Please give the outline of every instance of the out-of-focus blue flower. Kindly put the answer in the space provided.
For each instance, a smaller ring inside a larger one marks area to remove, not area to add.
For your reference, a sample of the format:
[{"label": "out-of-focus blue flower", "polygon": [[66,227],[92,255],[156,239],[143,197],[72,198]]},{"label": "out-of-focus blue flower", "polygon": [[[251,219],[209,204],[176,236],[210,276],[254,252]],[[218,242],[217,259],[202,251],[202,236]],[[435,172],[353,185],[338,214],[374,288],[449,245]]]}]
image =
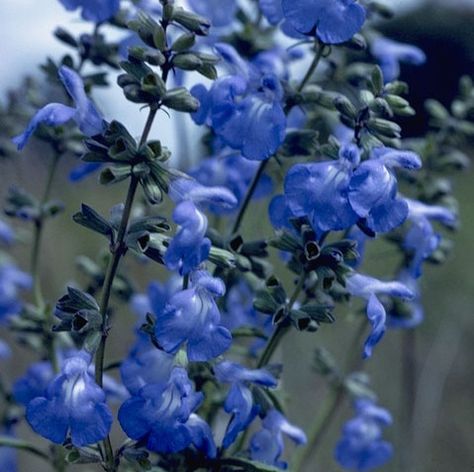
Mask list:
[{"label": "out-of-focus blue flower", "polygon": [[287,463],[279,459],[283,452],[284,446],[283,433],[291,439],[298,445],[306,444],[307,439],[305,433],[299,428],[289,423],[287,419],[279,412],[274,409],[268,412],[262,422],[262,429],[253,435],[250,446],[250,451],[252,459],[274,466],[284,469],[287,469]]},{"label": "out-of-focus blue flower", "polygon": [[72,182],[77,182],[82,180],[92,174],[102,167],[102,163],[90,162],[85,162],[79,164],[70,171],[69,178]]},{"label": "out-of-focus blue flower", "polygon": [[[224,207],[220,205],[209,204],[209,210],[216,214],[220,214],[232,212],[239,207],[245,196],[248,188],[255,174],[259,163],[243,158],[240,154],[233,153],[226,155],[218,156],[206,159],[197,167],[189,173],[202,184],[208,186],[221,186],[230,190],[237,199],[238,205],[231,207]],[[271,179],[268,175],[264,174],[260,180],[256,190],[254,194],[254,198],[260,198],[268,195],[271,191],[273,186]]]},{"label": "out-of-focus blue flower", "polygon": [[237,8],[237,4],[236,0],[188,0],[188,3],[195,12],[210,20],[213,27],[222,27],[230,25],[234,19]]},{"label": "out-of-focus blue flower", "polygon": [[283,16],[282,1],[280,0],[259,0],[259,6],[262,13],[271,25],[276,25],[283,19],[284,15]]},{"label": "out-of-focus blue flower", "polygon": [[7,343],[0,339],[0,359],[5,359],[11,356],[11,352],[10,348]]},{"label": "out-of-focus blue flower", "polygon": [[237,199],[230,191],[222,187],[207,187],[200,184],[195,179],[179,178],[172,182],[170,186],[170,197],[178,204],[173,213],[173,219],[179,228],[175,236],[170,242],[165,255],[165,263],[170,270],[179,270],[180,275],[185,275],[196,269],[208,257],[211,245],[210,240],[205,236],[208,225],[207,216],[199,209],[211,205],[226,208],[233,208],[237,203]]},{"label": "out-of-focus blue flower", "polygon": [[426,55],[422,50],[415,46],[395,41],[382,37],[378,37],[371,43],[371,51],[375,58],[376,58],[382,69],[385,81],[390,82],[397,79],[400,74],[400,63],[405,63],[415,65],[423,65],[426,61]]},{"label": "out-of-focus blue flower", "polygon": [[336,446],[335,453],[335,457],[338,463],[345,469],[363,472],[372,470],[385,464],[393,455],[393,449],[392,445],[382,439],[382,430],[393,422],[390,413],[386,410],[375,405],[373,401],[365,398],[359,398],[354,404],[356,416],[345,424],[342,431],[342,437]]},{"label": "out-of-focus blue flower", "polygon": [[196,86],[190,91],[201,103],[200,109],[192,115],[195,122],[200,125],[205,123],[209,125],[220,139],[231,148],[240,150],[243,156],[252,160],[265,160],[275,153],[284,140],[286,128],[286,117],[282,106],[283,90],[278,77],[274,74],[262,73],[256,68],[246,63],[231,46],[224,44],[217,44],[216,49],[233,73],[214,82],[210,90],[201,84]]},{"label": "out-of-focus blue flower", "polygon": [[[294,217],[308,216],[315,230],[319,233],[346,229],[356,223],[358,216],[351,207],[348,197],[348,192],[353,170],[360,162],[360,155],[356,146],[349,145],[341,148],[339,159],[334,161],[329,161],[307,164],[298,164],[292,167],[287,174],[284,185],[286,201],[286,206]],[[270,213],[273,223],[283,223],[277,214],[279,210],[289,214],[282,200],[273,203],[273,208]]]},{"label": "out-of-focus blue flower", "polygon": [[225,287],[221,279],[212,277],[206,271],[199,271],[192,274],[191,281],[191,288],[178,292],[171,297],[162,313],[157,314],[155,335],[162,348],[169,353],[175,354],[185,342],[188,358],[192,361],[206,361],[216,357],[226,351],[230,346],[232,338],[230,332],[220,323],[220,314],[214,298],[221,296],[225,293]]},{"label": "out-of-focus blue flower", "polygon": [[259,405],[254,404],[253,395],[249,387],[252,384],[268,387],[277,387],[277,380],[266,369],[250,370],[234,362],[224,361],[214,367],[216,378],[219,382],[232,384],[224,403],[224,408],[226,412],[233,416],[227,428],[222,444],[223,448],[228,448],[236,439],[239,433],[246,429],[260,411]]},{"label": "out-of-focus blue flower", "polygon": [[404,329],[412,329],[419,325],[424,320],[424,311],[417,279],[413,277],[409,270],[404,270],[398,275],[398,280],[411,290],[414,295],[414,298],[404,303],[401,310],[398,310],[398,305],[394,304],[392,309],[387,314],[387,328]]},{"label": "out-of-focus blue flower", "polygon": [[40,109],[31,120],[23,133],[12,139],[20,151],[25,146],[30,137],[41,123],[50,126],[55,126],[63,124],[72,119],[74,120],[83,134],[87,136],[94,136],[102,133],[105,127],[105,123],[102,116],[94,104],[87,96],[84,90],[84,85],[80,76],[73,70],[63,65],[59,70],[59,77],[64,86],[74,102],[75,108],[58,103],[51,103]]},{"label": "out-of-focus blue flower", "polygon": [[59,0],[67,10],[72,11],[80,8],[82,9],[81,14],[82,18],[87,21],[92,21],[96,23],[104,22],[114,16],[118,11],[120,7],[120,0]]},{"label": "out-of-focus blue flower", "polygon": [[414,293],[402,283],[398,281],[385,282],[374,278],[357,273],[347,278],[346,287],[350,294],[367,300],[366,312],[372,330],[364,344],[363,358],[369,358],[372,354],[373,348],[382,338],[386,330],[386,309],[376,295],[387,295],[393,297],[410,300],[414,298]]},{"label": "out-of-focus blue flower", "polygon": [[411,275],[416,278],[420,277],[422,273],[422,265],[424,261],[431,256],[438,247],[442,237],[433,228],[431,221],[437,221],[449,228],[453,228],[457,222],[457,218],[454,212],[445,207],[434,205],[427,205],[414,200],[406,199],[409,210],[408,219],[412,224],[405,237],[404,244],[404,248],[411,252],[411,262],[409,268]]},{"label": "out-of-focus blue flower", "polygon": [[112,422],[112,415],[105,401],[105,392],[96,383],[89,371],[90,355],[82,351],[76,356],[66,359],[61,372],[49,385],[45,396],[38,397],[29,402],[26,411],[26,419],[35,432],[55,443],[62,444],[69,433],[71,437],[72,444],[78,447],[96,443],[105,438],[109,432]]},{"label": "out-of-focus blue flower", "polygon": [[10,317],[18,314],[21,310],[23,305],[19,297],[19,289],[30,289],[32,282],[31,276],[20,270],[15,266],[10,263],[6,263],[0,266],[0,324]]},{"label": "out-of-focus blue flower", "polygon": [[191,416],[201,403],[203,399],[203,394],[194,392],[194,387],[188,377],[186,370],[180,367],[175,367],[166,382],[145,385],[140,391],[125,402],[120,408],[118,418],[123,430],[132,439],[146,442],[147,448],[153,451],[164,453],[173,453],[184,449],[193,444],[211,457],[215,456],[216,451],[209,427],[197,416]]},{"label": "out-of-focus blue flower", "polygon": [[[361,29],[365,21],[366,15],[365,9],[354,0],[282,0],[282,8],[284,17],[297,32],[307,35],[315,35],[323,42],[329,44],[338,44],[349,40]],[[275,19],[277,13],[275,10],[275,16],[271,15],[267,16],[268,18]],[[270,4],[265,8],[269,13]],[[262,2],[267,4],[270,2]]]},{"label": "out-of-focus blue flower", "polygon": [[355,171],[350,181],[348,198],[353,211],[361,218],[365,220],[368,227],[375,232],[388,232],[403,223],[408,215],[408,205],[404,199],[398,196],[398,185],[394,169],[399,168],[414,170],[421,168],[421,161],[418,155],[413,152],[381,147],[373,150],[369,159],[361,163]]},{"label": "out-of-focus blue flower", "polygon": [[[0,447],[0,470],[3,472],[15,472],[18,470],[17,457],[17,453],[14,448],[6,447]],[[0,429],[0,435],[14,438],[14,433],[11,426],[7,426],[7,427]]]}]

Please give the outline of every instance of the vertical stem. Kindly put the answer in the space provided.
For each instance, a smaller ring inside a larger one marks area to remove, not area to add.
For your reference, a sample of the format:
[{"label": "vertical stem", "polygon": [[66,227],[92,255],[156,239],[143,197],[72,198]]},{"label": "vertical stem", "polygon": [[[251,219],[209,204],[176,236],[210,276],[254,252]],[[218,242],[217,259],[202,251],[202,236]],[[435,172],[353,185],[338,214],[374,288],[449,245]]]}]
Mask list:
[{"label": "vertical stem", "polygon": [[315,44],[315,51],[316,53],[310,66],[303,79],[297,88],[297,92],[302,92],[304,88],[307,84],[313,75],[322,57],[323,51],[325,46],[319,42]]},{"label": "vertical stem", "polygon": [[407,329],[402,334],[402,391],[400,396],[402,401],[401,410],[400,449],[400,458],[402,470],[408,472],[412,470],[413,458],[413,426],[414,406],[416,395],[416,381],[417,375],[416,370],[416,334],[414,329]]}]

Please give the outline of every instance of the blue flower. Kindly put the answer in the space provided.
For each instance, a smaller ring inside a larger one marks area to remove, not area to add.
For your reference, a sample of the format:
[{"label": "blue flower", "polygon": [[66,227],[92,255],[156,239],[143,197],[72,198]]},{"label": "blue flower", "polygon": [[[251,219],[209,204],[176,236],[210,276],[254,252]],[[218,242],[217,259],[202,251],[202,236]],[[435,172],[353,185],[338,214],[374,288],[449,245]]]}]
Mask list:
[{"label": "blue flower", "polygon": [[112,422],[112,415],[105,401],[105,392],[96,384],[92,375],[88,372],[90,359],[90,355],[83,352],[65,361],[61,373],[55,377],[48,387],[45,396],[38,397],[29,402],[26,411],[26,419],[35,432],[55,443],[60,444],[64,442],[69,432],[72,444],[78,447],[96,443],[105,438],[109,433]]},{"label": "blue flower", "polygon": [[31,120],[23,133],[13,139],[19,150],[23,149],[30,137],[41,123],[50,126],[57,126],[63,124],[72,119],[74,120],[83,134],[87,136],[92,136],[100,134],[104,131],[105,124],[102,116],[93,103],[87,96],[84,90],[84,85],[80,76],[73,70],[63,65],[59,70],[59,77],[64,86],[74,102],[75,108],[57,103],[51,103],[40,109]]},{"label": "blue flower", "polygon": [[0,220],[0,242],[7,245],[11,244],[14,241],[15,237],[15,233],[11,226],[4,222],[4,221]]},{"label": "blue flower", "polygon": [[82,180],[98,170],[98,169],[102,167],[102,163],[90,162],[85,162],[79,164],[70,171],[69,178],[71,182],[77,182]]},{"label": "blue flower", "polygon": [[[189,173],[202,184],[208,186],[221,186],[230,190],[239,204],[233,207],[209,204],[209,210],[214,213],[219,214],[234,212],[239,207],[245,196],[248,188],[256,172],[259,163],[243,158],[240,154],[233,153],[226,155],[220,155],[206,159]],[[264,174],[260,180],[256,190],[254,194],[254,198],[261,198],[268,195],[273,188],[271,179],[268,175]]]},{"label": "blue flower", "polygon": [[96,23],[100,23],[109,19],[117,13],[120,7],[120,0],[59,0],[67,10],[72,11],[81,8],[82,10],[81,14],[83,19],[87,21],[92,21]]},{"label": "blue flower", "polygon": [[393,422],[390,413],[386,410],[380,407],[376,406],[372,400],[362,398],[357,400],[354,405],[356,412],[356,416],[345,424],[342,433],[342,437],[336,446],[335,453],[335,457],[338,463],[345,469],[363,472],[371,470],[381,466],[387,462],[393,455],[393,449],[392,445],[382,439],[382,430]]},{"label": "blue flower", "polygon": [[382,37],[378,37],[371,43],[371,51],[375,58],[376,58],[382,69],[385,81],[390,82],[397,79],[400,74],[400,63],[405,63],[415,65],[423,65],[426,61],[426,55],[422,50],[415,46],[408,44],[398,42]]},{"label": "blue flower", "polygon": [[351,206],[348,197],[349,188],[354,168],[359,164],[360,156],[357,147],[352,144],[341,148],[338,160],[306,164],[297,164],[290,169],[285,179],[284,185],[286,201],[279,200],[274,202],[270,214],[275,226],[284,224],[284,219],[278,217],[278,211],[288,216],[288,209],[290,214],[297,217],[308,216],[314,228],[319,234],[326,231],[333,231],[346,229],[356,223],[358,216]]},{"label": "blue flower", "polygon": [[228,448],[236,439],[239,433],[246,429],[260,411],[259,405],[254,404],[253,395],[249,387],[250,383],[267,387],[277,387],[277,380],[267,370],[263,369],[253,370],[247,369],[240,365],[229,361],[223,361],[215,366],[214,371],[218,381],[224,383],[230,383],[231,387],[224,403],[224,408],[226,412],[233,415],[225,434],[222,444],[224,448]]},{"label": "blue flower", "polygon": [[414,293],[402,283],[398,281],[385,282],[374,278],[356,273],[347,278],[346,287],[349,293],[354,296],[364,298],[367,302],[366,312],[372,330],[364,344],[363,358],[369,358],[372,354],[373,348],[382,338],[386,330],[386,321],[387,315],[384,306],[376,295],[387,295],[393,297],[410,300],[414,298]]},{"label": "blue flower", "polygon": [[373,149],[370,158],[360,164],[351,177],[349,188],[348,198],[353,211],[361,218],[365,220],[367,226],[375,232],[387,232],[402,224],[408,216],[408,205],[404,199],[398,196],[398,185],[394,169],[400,167],[409,170],[416,170],[421,168],[421,161],[418,155],[413,152],[381,147]]},{"label": "blue flower", "polygon": [[[17,457],[17,453],[14,448],[6,447],[0,447],[0,470],[4,472],[16,472],[18,469]],[[14,438],[14,433],[10,425],[0,430],[0,435],[9,437]]]},{"label": "blue flower", "polygon": [[300,33],[307,35],[315,35],[323,42],[329,44],[337,44],[350,40],[362,27],[365,21],[366,15],[365,9],[354,0],[282,0],[283,15],[293,28]]},{"label": "blue flower", "polygon": [[284,15],[283,16],[282,1],[280,0],[259,0],[259,7],[262,13],[271,25],[276,25],[283,19]]},{"label": "blue flower", "polygon": [[0,359],[5,359],[11,356],[11,352],[10,348],[7,343],[0,339]]},{"label": "blue flower", "polygon": [[230,346],[232,340],[230,332],[220,324],[220,312],[213,298],[224,295],[225,287],[220,279],[211,277],[207,272],[199,271],[192,274],[191,281],[191,288],[179,292],[171,297],[162,313],[157,314],[157,318],[155,334],[160,345],[166,352],[174,354],[185,343],[189,360],[194,361],[206,361],[216,357],[226,351]]},{"label": "blue flower", "polygon": [[444,207],[435,205],[427,205],[414,200],[406,199],[409,210],[408,219],[412,224],[405,237],[403,247],[411,253],[411,260],[409,268],[412,277],[417,278],[421,276],[422,272],[422,265],[425,260],[430,257],[440,244],[441,236],[434,231],[431,221],[437,221],[449,228],[453,228],[456,224],[457,218],[454,212]]},{"label": "blue flower", "polygon": [[194,387],[188,377],[186,370],[180,367],[175,367],[166,381],[147,385],[129,399],[121,406],[118,416],[122,429],[132,439],[146,442],[147,448],[152,451],[163,453],[172,453],[180,451],[188,447],[192,444],[201,449],[210,457],[214,457],[216,452],[210,429],[201,419],[191,414],[199,407],[203,399],[203,394],[194,392]]},{"label": "blue flower", "polygon": [[237,10],[237,4],[236,0],[189,0],[189,4],[194,11],[199,14],[210,20],[213,27],[222,27],[230,25],[233,21]]},{"label": "blue flower", "polygon": [[251,459],[284,469],[288,468],[286,462],[280,460],[280,457],[283,452],[284,446],[283,433],[291,439],[298,445],[305,444],[307,440],[304,432],[299,428],[289,423],[285,417],[279,412],[273,409],[268,412],[262,422],[262,429],[253,435],[250,447]]},{"label": "blue flower", "polygon": [[19,298],[19,289],[30,289],[32,282],[31,276],[20,270],[15,266],[10,263],[6,263],[0,266],[0,324],[10,317],[19,314],[22,308],[23,304]]},{"label": "blue flower", "polygon": [[192,115],[195,122],[200,125],[206,123],[211,126],[216,135],[227,145],[234,149],[240,150],[243,156],[252,160],[264,160],[272,156],[278,149],[284,140],[286,128],[286,117],[282,106],[283,90],[277,75],[260,73],[257,68],[248,65],[230,45],[217,44],[216,48],[219,53],[233,73],[214,82],[210,90],[201,84],[196,86],[190,91],[201,103],[200,109]]},{"label": "blue flower", "polygon": [[237,200],[229,190],[221,187],[205,187],[193,179],[179,178],[172,182],[170,186],[170,197],[178,203],[173,213],[173,221],[180,226],[175,236],[170,242],[164,258],[167,267],[171,270],[179,270],[180,275],[185,275],[198,268],[200,264],[208,258],[211,242],[205,235],[207,231],[208,221],[206,215],[198,209],[207,205],[212,205],[230,209],[237,204]]}]

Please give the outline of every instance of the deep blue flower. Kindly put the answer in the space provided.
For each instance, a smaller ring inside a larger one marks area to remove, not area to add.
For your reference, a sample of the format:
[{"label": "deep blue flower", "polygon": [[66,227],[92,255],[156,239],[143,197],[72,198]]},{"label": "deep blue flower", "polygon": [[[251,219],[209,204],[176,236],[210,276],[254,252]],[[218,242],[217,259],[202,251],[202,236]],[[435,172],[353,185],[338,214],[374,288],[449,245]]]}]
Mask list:
[{"label": "deep blue flower", "polygon": [[195,122],[200,125],[205,123],[209,125],[220,139],[231,148],[240,150],[243,156],[252,160],[264,160],[272,156],[284,141],[286,126],[286,117],[282,106],[283,90],[278,77],[274,74],[265,74],[245,62],[230,45],[218,44],[215,47],[232,73],[214,82],[210,90],[201,84],[196,86],[190,91],[200,102],[201,106],[197,113],[192,115]]},{"label": "deep blue flower", "polygon": [[413,152],[381,147],[373,149],[370,158],[360,164],[353,174],[350,181],[348,197],[350,205],[355,213],[361,218],[365,220],[368,227],[375,232],[387,232],[402,224],[408,216],[408,205],[404,199],[398,196],[398,185],[395,173],[395,168],[403,168],[409,170],[418,170],[421,166],[421,161],[418,155]]},{"label": "deep blue flower", "polygon": [[342,433],[342,437],[336,446],[335,453],[335,457],[338,463],[345,469],[363,472],[372,470],[385,464],[393,456],[393,450],[392,445],[382,439],[382,430],[393,422],[390,413],[386,410],[380,407],[376,406],[372,400],[362,398],[357,400],[354,405],[356,412],[356,416],[345,424]]},{"label": "deep blue flower", "polygon": [[271,25],[277,25],[283,18],[282,0],[259,0],[259,6],[262,13]]},{"label": "deep blue flower", "polygon": [[282,4],[283,14],[286,19],[295,30],[306,35],[316,35],[323,42],[329,44],[337,44],[350,40],[362,27],[366,17],[365,9],[354,0],[282,0]]},{"label": "deep blue flower", "polygon": [[220,324],[220,312],[213,298],[224,295],[225,287],[222,280],[210,276],[207,272],[199,271],[192,274],[191,279],[191,288],[178,292],[171,297],[162,313],[157,314],[155,335],[162,348],[167,352],[173,354],[177,352],[183,344],[186,344],[188,358],[192,361],[207,361],[225,352],[230,346],[232,338],[230,332]]},{"label": "deep blue flower", "polygon": [[23,305],[19,297],[19,289],[30,289],[32,282],[31,276],[20,270],[15,266],[8,262],[0,266],[0,324],[10,317],[18,314],[21,310]]},{"label": "deep blue flower", "polygon": [[188,0],[188,3],[195,12],[210,20],[213,27],[222,27],[230,25],[234,20],[235,14],[237,10],[237,4],[236,0]]},{"label": "deep blue flower", "polygon": [[45,396],[38,397],[29,402],[26,411],[26,419],[35,432],[55,443],[62,444],[65,440],[70,433],[72,444],[78,447],[96,443],[105,438],[109,432],[112,422],[112,415],[105,401],[105,392],[96,384],[92,375],[88,371],[91,356],[82,351],[78,355],[65,360],[62,371],[49,385]]},{"label": "deep blue flower", "polygon": [[102,167],[102,163],[90,162],[85,162],[79,164],[70,171],[69,178],[72,182],[77,182],[82,180],[90,175],[94,173],[100,168]]},{"label": "deep blue flower", "polygon": [[364,298],[367,302],[366,312],[372,330],[364,344],[363,358],[369,358],[372,354],[373,348],[382,338],[386,330],[386,320],[387,316],[385,308],[377,295],[387,295],[393,297],[410,300],[414,298],[414,293],[402,283],[398,281],[385,282],[374,278],[356,273],[347,278],[346,287],[349,293],[354,296]]},{"label": "deep blue flower", "polygon": [[[212,213],[220,214],[232,212],[239,207],[245,196],[248,188],[256,172],[259,163],[243,158],[240,154],[232,153],[227,155],[220,155],[203,160],[201,164],[189,173],[202,184],[208,186],[221,186],[230,190],[237,200],[238,205],[231,207],[226,207],[210,204],[209,209]],[[268,175],[264,174],[260,180],[256,190],[253,196],[257,199],[267,196],[273,188],[271,179]]]},{"label": "deep blue flower", "polygon": [[166,266],[171,270],[179,270],[180,275],[186,275],[198,268],[201,263],[207,259],[211,246],[211,242],[205,235],[207,231],[208,223],[207,216],[199,209],[209,205],[231,208],[237,204],[235,196],[227,189],[220,187],[205,187],[193,179],[179,178],[170,184],[170,197],[178,204],[173,213],[173,220],[179,227],[177,233],[170,242],[165,255]]},{"label": "deep blue flower", "polygon": [[234,362],[224,361],[214,367],[216,378],[219,382],[232,384],[224,403],[224,408],[226,412],[233,416],[227,428],[222,444],[224,448],[228,448],[236,439],[239,433],[246,429],[260,411],[259,405],[254,404],[253,395],[249,387],[252,384],[268,387],[277,387],[277,380],[266,369],[250,370]]},{"label": "deep blue flower", "polygon": [[251,459],[284,469],[287,469],[287,463],[279,459],[283,452],[284,446],[283,433],[291,439],[298,445],[305,444],[307,440],[304,432],[299,428],[289,423],[287,419],[279,412],[274,409],[268,412],[262,422],[262,429],[253,435],[250,446]]},{"label": "deep blue flower", "polygon": [[121,406],[118,416],[122,428],[131,439],[145,441],[149,450],[164,453],[173,453],[184,449],[193,444],[211,457],[215,456],[216,451],[209,427],[199,418],[192,414],[199,406],[203,399],[203,393],[195,393],[193,383],[189,380],[186,370],[180,367],[175,367],[172,371],[170,377],[164,382],[146,385],[136,394],[129,399]]},{"label": "deep blue flower", "polygon": [[109,19],[117,13],[120,7],[120,0],[59,0],[67,10],[72,11],[80,8],[82,9],[81,14],[82,18],[87,21],[92,21],[96,23],[100,23]]},{"label": "deep blue flower", "polygon": [[411,275],[416,278],[420,277],[422,272],[422,265],[425,260],[430,257],[440,244],[441,237],[433,228],[431,221],[437,221],[447,227],[452,228],[456,225],[457,219],[456,215],[450,210],[444,207],[435,205],[427,205],[414,200],[407,199],[409,210],[408,219],[411,223],[411,226],[405,237],[403,245],[411,254],[411,262],[409,268]]},{"label": "deep blue flower", "polygon": [[359,164],[360,156],[357,146],[349,145],[341,148],[338,160],[306,164],[298,164],[292,167],[287,174],[284,185],[286,201],[281,199],[273,202],[270,214],[274,225],[280,225],[284,224],[284,218],[278,217],[278,211],[287,216],[292,215],[297,217],[308,216],[315,230],[319,233],[346,229],[356,223],[358,216],[351,206],[348,197],[348,192],[354,168]]},{"label": "deep blue flower", "polygon": [[101,114],[93,103],[87,96],[84,90],[84,85],[80,76],[73,70],[63,65],[59,70],[59,77],[64,86],[74,102],[75,107],[71,107],[58,103],[51,103],[40,109],[31,120],[23,133],[12,139],[20,151],[25,146],[30,137],[41,123],[50,126],[55,126],[63,124],[72,119],[74,120],[83,134],[87,136],[92,136],[97,135],[103,132],[105,124]]},{"label": "deep blue flower", "polygon": [[400,63],[405,63],[415,65],[423,65],[426,61],[426,55],[422,50],[415,46],[408,44],[398,42],[382,37],[378,37],[371,43],[371,52],[377,60],[382,69],[385,81],[390,82],[397,79],[400,74]]}]

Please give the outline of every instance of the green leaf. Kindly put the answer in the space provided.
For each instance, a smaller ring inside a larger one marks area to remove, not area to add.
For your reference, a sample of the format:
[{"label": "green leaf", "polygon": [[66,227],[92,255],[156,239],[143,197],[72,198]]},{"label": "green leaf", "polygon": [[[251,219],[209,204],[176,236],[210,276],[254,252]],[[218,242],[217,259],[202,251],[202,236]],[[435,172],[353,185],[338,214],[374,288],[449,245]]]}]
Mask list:
[{"label": "green leaf", "polygon": [[85,204],[81,204],[81,211],[73,215],[73,220],[77,223],[98,233],[111,238],[113,234],[113,229],[110,223],[106,220],[92,208]]}]

